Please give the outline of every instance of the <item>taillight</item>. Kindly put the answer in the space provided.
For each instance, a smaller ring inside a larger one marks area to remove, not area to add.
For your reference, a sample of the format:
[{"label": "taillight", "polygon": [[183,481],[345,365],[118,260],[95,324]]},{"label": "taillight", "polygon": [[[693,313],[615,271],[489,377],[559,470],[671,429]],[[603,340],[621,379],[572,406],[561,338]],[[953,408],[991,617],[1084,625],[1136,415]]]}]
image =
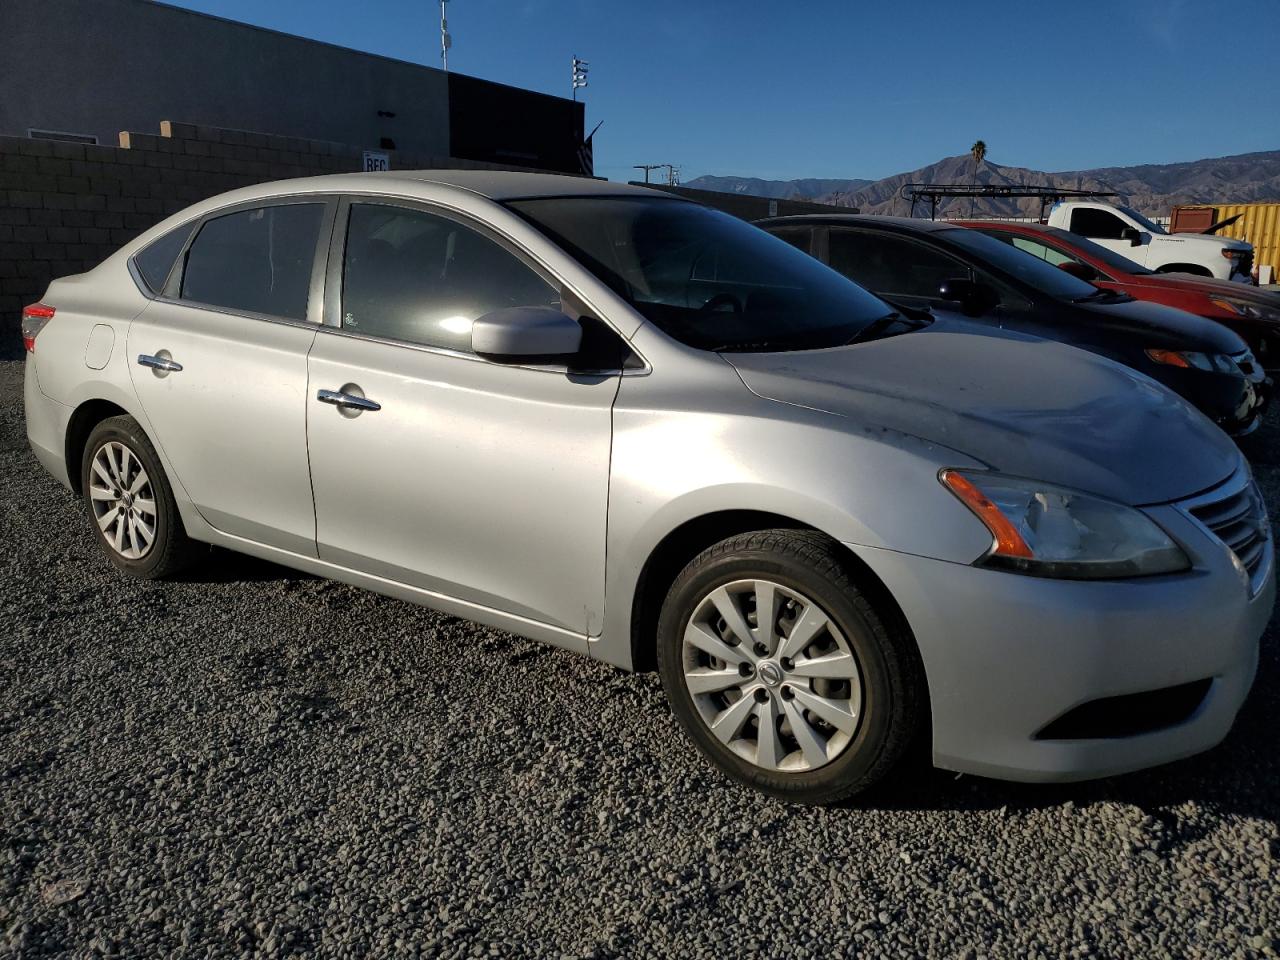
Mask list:
[{"label": "taillight", "polygon": [[37,303],[25,307],[22,314],[22,336],[25,349],[29,352],[34,352],[36,337],[43,328],[55,314],[55,308],[41,303]]}]

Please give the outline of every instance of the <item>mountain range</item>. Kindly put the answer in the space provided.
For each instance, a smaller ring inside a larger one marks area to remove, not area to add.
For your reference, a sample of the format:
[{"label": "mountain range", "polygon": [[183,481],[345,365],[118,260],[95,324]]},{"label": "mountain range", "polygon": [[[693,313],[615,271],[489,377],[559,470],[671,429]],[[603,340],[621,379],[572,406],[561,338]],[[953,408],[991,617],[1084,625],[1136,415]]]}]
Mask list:
[{"label": "mountain range", "polygon": [[[993,185],[1029,185],[1117,192],[1124,202],[1150,216],[1166,216],[1176,204],[1280,201],[1280,150],[1184,162],[1059,172],[1046,172],[983,161],[975,170],[971,155],[950,156],[925,167],[875,181],[860,179],[802,179],[785,181],[726,176],[701,176],[684,184],[689,187],[781,199],[798,198],[857,208],[866,213],[909,215],[910,203],[899,195],[904,183],[949,183]],[[1039,216],[1039,199],[979,198],[975,201],[966,198],[940,202],[938,216]],[[922,203],[916,212],[927,216]]]}]

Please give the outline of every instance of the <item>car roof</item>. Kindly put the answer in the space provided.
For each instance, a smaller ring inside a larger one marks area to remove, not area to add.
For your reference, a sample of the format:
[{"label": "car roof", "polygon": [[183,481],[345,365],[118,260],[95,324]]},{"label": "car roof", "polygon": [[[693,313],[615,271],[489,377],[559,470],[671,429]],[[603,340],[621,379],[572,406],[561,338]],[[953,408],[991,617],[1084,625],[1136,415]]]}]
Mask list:
[{"label": "car roof", "polygon": [[916,218],[860,214],[827,214],[823,213],[767,218],[756,221],[760,226],[787,225],[855,225],[884,226],[925,233],[957,228],[957,225],[948,221],[934,221]]},{"label": "car roof", "polygon": [[631,196],[670,199],[671,195],[664,192],[582,176],[548,173],[478,170],[428,169],[336,174],[263,183],[235,192],[238,198],[269,197],[285,193],[314,192],[401,192],[407,187],[445,188],[446,193],[455,190],[497,201],[549,197],[604,196]]},{"label": "car roof", "polygon": [[660,191],[588,177],[563,174],[475,170],[434,170],[390,171],[380,176],[458,187],[498,201],[521,198],[581,196],[639,196],[665,198],[671,195]]},{"label": "car roof", "polygon": [[992,227],[1014,231],[1024,231],[1030,233],[1040,233],[1054,235],[1066,235],[1067,231],[1038,222],[1015,221],[989,219],[987,220],[960,220],[954,221],[955,225],[963,226],[967,228],[980,229],[986,227]]}]

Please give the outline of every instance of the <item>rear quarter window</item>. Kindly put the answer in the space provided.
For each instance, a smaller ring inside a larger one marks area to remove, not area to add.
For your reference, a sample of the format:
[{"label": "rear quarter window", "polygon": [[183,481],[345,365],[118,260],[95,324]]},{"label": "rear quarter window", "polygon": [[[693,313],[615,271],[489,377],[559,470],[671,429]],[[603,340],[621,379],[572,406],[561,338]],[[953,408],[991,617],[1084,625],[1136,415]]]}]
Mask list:
[{"label": "rear quarter window", "polygon": [[195,226],[195,220],[165,234],[147,246],[133,258],[134,265],[148,288],[153,294],[161,293],[177,259]]}]

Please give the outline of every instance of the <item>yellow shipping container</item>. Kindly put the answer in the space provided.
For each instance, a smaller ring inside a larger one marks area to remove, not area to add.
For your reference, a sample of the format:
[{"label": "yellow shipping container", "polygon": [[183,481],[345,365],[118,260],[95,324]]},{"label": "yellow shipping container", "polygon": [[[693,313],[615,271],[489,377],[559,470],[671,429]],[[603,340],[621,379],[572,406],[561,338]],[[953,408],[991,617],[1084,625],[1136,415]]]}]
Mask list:
[{"label": "yellow shipping container", "polygon": [[1277,275],[1272,282],[1280,282],[1280,202],[1263,203],[1181,205],[1174,208],[1174,224],[1178,221],[1181,211],[1212,211],[1210,222],[1218,222],[1241,213],[1241,219],[1219,231],[1217,235],[1245,240],[1255,247],[1255,265],[1270,264]]}]

